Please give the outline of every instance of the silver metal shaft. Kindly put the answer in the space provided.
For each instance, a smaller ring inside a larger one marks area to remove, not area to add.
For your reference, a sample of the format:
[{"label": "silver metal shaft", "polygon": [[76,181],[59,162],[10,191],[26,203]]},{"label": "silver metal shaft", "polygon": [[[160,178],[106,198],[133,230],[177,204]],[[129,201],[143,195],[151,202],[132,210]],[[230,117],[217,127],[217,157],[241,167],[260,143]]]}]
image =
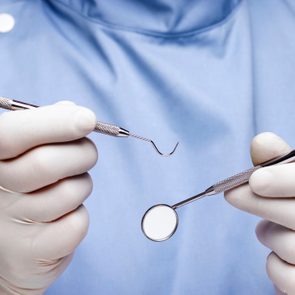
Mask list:
[{"label": "silver metal shaft", "polygon": [[250,177],[254,172],[260,168],[280,164],[289,163],[295,161],[295,149],[287,154],[270,160],[261,164],[234,175],[218,182],[208,188],[204,191],[196,195],[186,199],[171,206],[174,209],[176,209],[183,206],[200,199],[206,196],[212,195],[226,191],[232,189],[248,182]]},{"label": "silver metal shaft", "polygon": [[[207,190],[205,190],[205,191],[198,194],[189,198],[177,203],[171,206],[174,210],[181,207],[198,200],[204,197],[213,194],[210,191],[211,187]],[[213,193],[214,195],[214,192]]]}]

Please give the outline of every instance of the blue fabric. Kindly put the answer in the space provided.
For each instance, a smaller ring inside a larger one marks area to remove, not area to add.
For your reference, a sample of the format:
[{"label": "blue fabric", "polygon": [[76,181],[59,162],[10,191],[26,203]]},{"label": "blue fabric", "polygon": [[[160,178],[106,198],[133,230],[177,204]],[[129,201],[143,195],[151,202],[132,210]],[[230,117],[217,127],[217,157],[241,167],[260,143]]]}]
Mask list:
[{"label": "blue fabric", "polygon": [[196,294],[204,295],[255,294],[275,294],[265,271],[265,261],[268,250],[257,242],[254,231],[258,218],[237,210],[226,203],[221,195],[205,199],[179,210],[180,220],[179,229],[172,239],[163,243],[153,243],[144,237],[140,229],[141,216],[147,208],[156,203],[172,204],[196,193],[216,181],[250,166],[249,145],[253,135],[264,130],[276,132],[294,145],[293,127],[295,102],[295,3],[291,0],[207,1],[127,0],[90,1],[76,0],[0,0],[0,11],[12,14],[17,22],[12,32],[0,34],[0,95],[15,98],[42,105],[50,104],[62,99],[70,99],[95,111],[100,120],[116,123],[134,132],[154,139],[164,151],[168,151],[176,141],[180,141],[179,151],[169,159],[159,157],[149,145],[130,139],[119,139],[96,134],[90,136],[98,146],[101,158],[91,172],[94,180],[93,194],[86,202],[91,221],[89,233],[78,249],[71,265],[58,281],[48,290],[47,294],[171,295]]}]

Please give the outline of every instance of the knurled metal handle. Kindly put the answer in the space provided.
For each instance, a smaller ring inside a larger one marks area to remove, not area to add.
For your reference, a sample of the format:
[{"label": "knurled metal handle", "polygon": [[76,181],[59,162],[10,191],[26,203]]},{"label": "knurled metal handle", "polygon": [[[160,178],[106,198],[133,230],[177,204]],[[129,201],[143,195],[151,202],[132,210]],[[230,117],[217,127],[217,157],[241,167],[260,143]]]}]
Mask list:
[{"label": "knurled metal handle", "polygon": [[119,136],[120,134],[120,130],[122,130],[118,126],[106,123],[101,122],[97,122],[97,123],[95,127],[94,131],[105,134],[113,136]]},{"label": "knurled metal handle", "polygon": [[12,105],[10,100],[6,98],[2,97],[0,97],[0,104],[1,108],[8,109],[6,110],[10,110],[12,109]]},{"label": "knurled metal handle", "polygon": [[248,182],[249,179],[253,172],[262,167],[259,165],[258,165],[242,172],[225,179],[216,183],[213,187],[215,193],[219,193],[233,188]]}]

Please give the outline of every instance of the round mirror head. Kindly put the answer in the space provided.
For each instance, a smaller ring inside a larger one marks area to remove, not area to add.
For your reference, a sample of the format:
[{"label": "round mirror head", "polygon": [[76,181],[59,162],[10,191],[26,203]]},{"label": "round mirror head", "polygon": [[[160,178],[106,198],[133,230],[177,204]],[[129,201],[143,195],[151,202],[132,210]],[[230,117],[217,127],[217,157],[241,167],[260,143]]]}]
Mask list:
[{"label": "round mirror head", "polygon": [[173,208],[168,205],[163,204],[159,204],[154,206],[147,210],[142,219],[141,224],[142,230],[146,237],[153,241],[164,241],[170,238],[175,232],[177,228],[178,224],[178,216],[176,212]]}]

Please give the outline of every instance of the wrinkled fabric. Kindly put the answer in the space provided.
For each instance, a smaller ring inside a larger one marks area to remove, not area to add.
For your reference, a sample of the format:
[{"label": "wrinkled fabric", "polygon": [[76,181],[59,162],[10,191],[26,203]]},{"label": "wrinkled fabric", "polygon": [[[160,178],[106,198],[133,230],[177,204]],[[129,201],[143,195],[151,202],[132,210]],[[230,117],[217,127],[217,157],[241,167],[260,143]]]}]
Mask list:
[{"label": "wrinkled fabric", "polygon": [[89,19],[115,27],[119,27],[131,30],[154,34],[177,35],[208,27],[218,23],[225,19],[235,8],[239,4],[241,0],[176,0],[172,1],[166,0],[114,0],[110,1],[98,0],[87,1],[65,0],[57,0],[66,5],[81,13]]},{"label": "wrinkled fabric", "polygon": [[12,14],[17,22],[12,32],[0,35],[0,95],[16,98],[41,105],[50,104],[61,99],[70,99],[95,111],[100,120],[118,124],[139,134],[154,139],[163,151],[169,151],[176,141],[180,141],[179,149],[172,158],[160,158],[148,144],[131,139],[119,139],[96,134],[91,135],[99,150],[100,158],[92,173],[95,189],[86,204],[90,214],[90,229],[88,235],[78,249],[71,265],[61,278],[48,290],[47,294],[157,294],[164,295],[201,294],[207,295],[250,294],[275,294],[265,271],[265,261],[268,251],[255,238],[255,225],[259,219],[235,209],[225,202],[222,195],[208,198],[179,209],[180,224],[177,232],[171,240],[161,243],[154,243],[146,239],[141,232],[140,225],[141,218],[146,209],[157,203],[173,204],[196,193],[216,181],[250,166],[249,146],[252,137],[258,132],[267,131],[276,132],[293,146],[295,142],[293,131],[293,112],[295,105],[295,34],[295,1],[264,0],[218,1],[179,1],[128,1],[2,0],[0,4],[0,11]]}]

